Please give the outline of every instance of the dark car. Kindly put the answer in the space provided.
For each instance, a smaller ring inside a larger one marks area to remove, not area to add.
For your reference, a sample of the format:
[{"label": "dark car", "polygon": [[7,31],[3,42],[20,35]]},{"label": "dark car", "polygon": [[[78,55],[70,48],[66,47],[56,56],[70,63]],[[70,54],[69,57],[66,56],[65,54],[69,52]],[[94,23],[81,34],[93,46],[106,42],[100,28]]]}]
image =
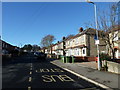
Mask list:
[{"label": "dark car", "polygon": [[37,59],[41,59],[45,60],[46,58],[46,54],[42,52],[35,52],[34,55],[35,57],[36,55]]}]

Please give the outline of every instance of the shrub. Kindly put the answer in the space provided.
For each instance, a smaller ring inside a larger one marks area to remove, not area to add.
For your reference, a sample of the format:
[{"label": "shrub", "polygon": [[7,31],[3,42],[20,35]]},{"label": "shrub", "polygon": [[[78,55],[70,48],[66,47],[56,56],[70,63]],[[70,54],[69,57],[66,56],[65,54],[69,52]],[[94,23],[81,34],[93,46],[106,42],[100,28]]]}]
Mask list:
[{"label": "shrub", "polygon": [[108,54],[102,53],[100,55],[100,60],[110,60],[111,58]]}]

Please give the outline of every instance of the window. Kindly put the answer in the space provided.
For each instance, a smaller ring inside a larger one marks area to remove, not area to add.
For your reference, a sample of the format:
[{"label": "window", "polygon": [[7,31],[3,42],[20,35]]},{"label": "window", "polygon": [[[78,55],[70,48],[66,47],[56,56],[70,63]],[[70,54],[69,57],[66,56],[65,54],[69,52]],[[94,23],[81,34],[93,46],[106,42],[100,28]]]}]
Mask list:
[{"label": "window", "polygon": [[8,47],[6,43],[6,49]]},{"label": "window", "polygon": [[120,40],[120,37],[118,37],[118,40]]},{"label": "window", "polygon": [[82,51],[82,56],[86,56],[86,48],[83,48]]},{"label": "window", "polygon": [[4,42],[2,46],[4,47],[5,46]]},{"label": "window", "polygon": [[119,39],[118,36],[118,32],[115,32],[114,35],[114,41],[117,41]]},{"label": "window", "polygon": [[85,49],[83,49],[83,54],[85,54]]},{"label": "window", "polygon": [[68,46],[70,45],[70,41],[67,42]]},{"label": "window", "polygon": [[79,50],[78,48],[77,53],[79,56]]},{"label": "window", "polygon": [[78,44],[78,38],[76,38],[75,44]]}]

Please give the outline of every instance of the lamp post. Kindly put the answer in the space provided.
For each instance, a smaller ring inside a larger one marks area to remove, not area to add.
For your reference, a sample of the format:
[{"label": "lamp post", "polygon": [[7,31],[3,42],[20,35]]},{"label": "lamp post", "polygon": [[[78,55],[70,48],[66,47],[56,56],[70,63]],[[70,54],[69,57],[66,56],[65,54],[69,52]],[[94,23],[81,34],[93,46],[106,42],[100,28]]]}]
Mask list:
[{"label": "lamp post", "polygon": [[97,31],[98,27],[97,18],[97,13],[96,4],[94,2],[87,0],[87,2],[93,4],[94,6],[95,18],[96,30],[96,34],[97,38],[96,42],[97,48],[98,60],[98,70],[101,70],[101,65],[99,53],[99,44],[98,33],[98,29]]}]

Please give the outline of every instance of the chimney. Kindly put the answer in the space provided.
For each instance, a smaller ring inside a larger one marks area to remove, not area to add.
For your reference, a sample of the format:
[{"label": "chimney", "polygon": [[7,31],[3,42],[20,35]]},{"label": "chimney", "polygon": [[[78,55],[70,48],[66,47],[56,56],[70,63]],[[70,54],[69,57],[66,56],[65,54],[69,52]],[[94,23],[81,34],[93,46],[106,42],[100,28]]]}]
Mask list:
[{"label": "chimney", "polygon": [[56,42],[59,43],[59,42],[60,41]]},{"label": "chimney", "polygon": [[84,30],[83,29],[81,26],[79,29],[79,33],[80,33]]},{"label": "chimney", "polygon": [[65,37],[63,37],[63,40],[65,40]]}]

